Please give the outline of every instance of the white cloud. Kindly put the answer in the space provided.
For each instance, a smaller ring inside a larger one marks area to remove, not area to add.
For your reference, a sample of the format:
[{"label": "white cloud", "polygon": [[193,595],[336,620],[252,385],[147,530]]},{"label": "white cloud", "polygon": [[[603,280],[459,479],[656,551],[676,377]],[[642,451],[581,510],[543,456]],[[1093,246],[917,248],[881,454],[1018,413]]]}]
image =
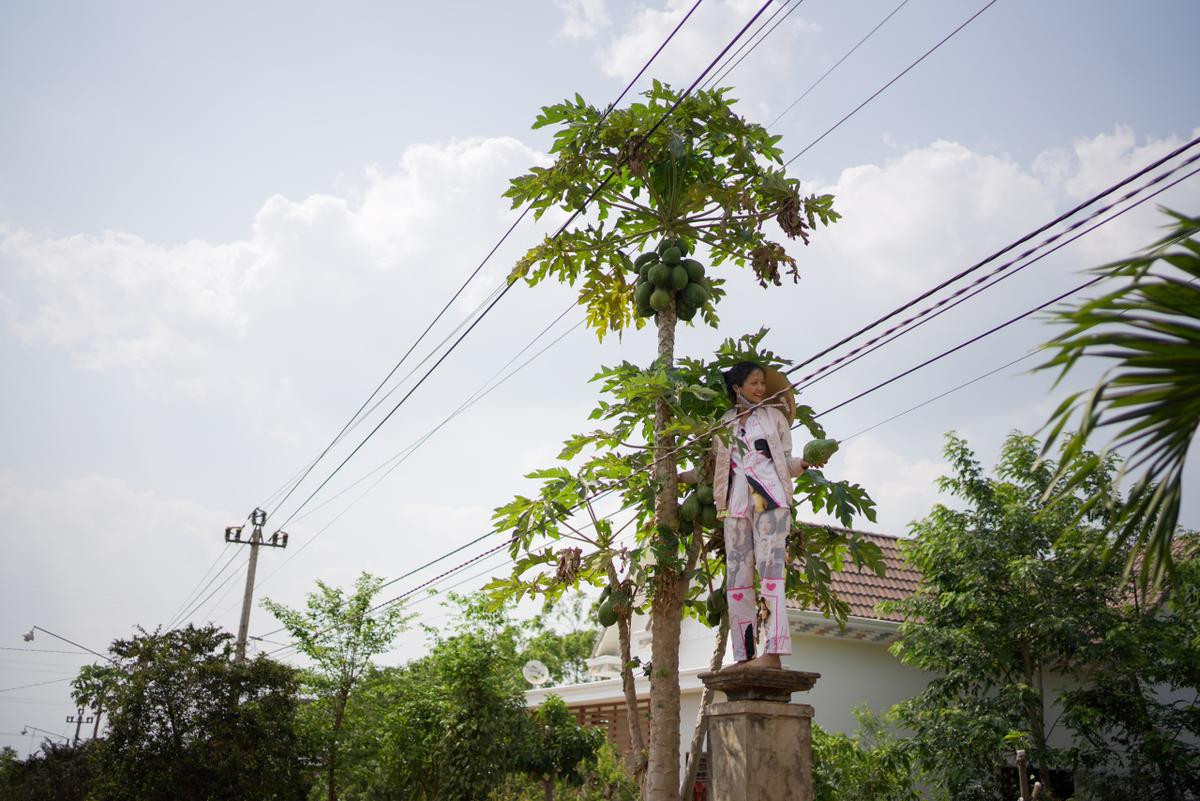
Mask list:
[{"label": "white cloud", "polygon": [[[509,203],[500,197],[508,178],[545,158],[513,138],[459,140],[408,148],[394,170],[368,169],[358,199],[316,194],[297,201],[271,196],[257,213],[249,239],[223,243],[193,241],[177,245],[156,244],[124,231],[50,239],[10,227],[0,227],[0,310],[17,336],[27,344],[46,343],[69,350],[88,370],[127,371],[146,392],[160,398],[223,402],[232,396],[248,396],[264,420],[306,414],[292,379],[311,363],[310,355],[344,343],[369,327],[359,309],[390,294],[403,330],[420,329],[449,292],[512,219]],[[496,259],[461,304],[472,305],[507,269],[525,230]]]},{"label": "white cloud", "polygon": [[[702,4],[656,59],[651,74],[681,89],[687,87],[751,18],[762,4],[756,0],[723,0]],[[764,45],[755,49],[721,84],[738,86],[739,107],[762,116],[779,99],[775,90],[779,74],[790,74],[797,59],[804,57],[803,36],[820,31],[820,27],[792,13],[783,23],[778,16],[769,25],[779,24]],[[694,4],[691,0],[667,0],[661,5],[640,6],[597,52],[604,74],[626,80],[637,73]],[[766,10],[742,39],[729,50],[732,55],[780,7],[776,6]],[[708,79],[720,75],[724,65],[722,60],[722,66],[709,74]]]},{"label": "white cloud", "polygon": [[558,35],[568,39],[586,39],[595,37],[603,29],[612,24],[606,0],[555,0],[555,4],[564,12],[564,21]]}]

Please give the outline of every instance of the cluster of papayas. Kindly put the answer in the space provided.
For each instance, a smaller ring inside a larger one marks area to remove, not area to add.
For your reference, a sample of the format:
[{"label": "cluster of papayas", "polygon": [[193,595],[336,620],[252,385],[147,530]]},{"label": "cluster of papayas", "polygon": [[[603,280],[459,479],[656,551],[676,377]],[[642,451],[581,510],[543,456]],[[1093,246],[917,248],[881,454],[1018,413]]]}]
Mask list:
[{"label": "cluster of papayas", "polygon": [[710,287],[705,277],[705,270],[700,262],[688,257],[692,251],[685,239],[667,239],[661,241],[655,250],[640,255],[633,263],[638,276],[634,294],[637,316],[650,317],[668,308],[674,295],[677,317],[689,322],[710,297]]},{"label": "cluster of papayas", "polygon": [[679,518],[685,522],[694,522],[704,529],[714,529],[718,527],[717,511],[715,506],[713,492],[711,485],[699,484],[695,490],[684,499],[679,508]]}]

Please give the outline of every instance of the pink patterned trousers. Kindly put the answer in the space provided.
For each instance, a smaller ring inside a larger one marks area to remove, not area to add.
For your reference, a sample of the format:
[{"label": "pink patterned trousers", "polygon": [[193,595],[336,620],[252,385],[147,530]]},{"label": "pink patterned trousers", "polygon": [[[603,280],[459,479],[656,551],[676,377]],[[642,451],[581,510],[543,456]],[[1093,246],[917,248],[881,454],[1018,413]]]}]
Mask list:
[{"label": "pink patterned trousers", "polygon": [[[759,653],[776,654],[792,653],[785,599],[786,569],[786,541],[790,526],[790,511],[783,507],[751,513],[751,518],[724,518],[724,535],[727,563],[727,595],[731,634],[735,659],[743,661],[756,655],[756,642],[765,641]],[[765,617],[760,629],[759,598],[763,601]],[[755,588],[756,568],[760,578],[759,593]]]}]

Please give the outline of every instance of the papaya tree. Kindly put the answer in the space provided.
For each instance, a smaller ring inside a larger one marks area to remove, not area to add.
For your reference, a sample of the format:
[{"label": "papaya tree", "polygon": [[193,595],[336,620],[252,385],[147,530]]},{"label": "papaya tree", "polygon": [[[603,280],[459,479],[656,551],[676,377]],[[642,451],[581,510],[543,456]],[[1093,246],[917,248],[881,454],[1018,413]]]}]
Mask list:
[{"label": "papaya tree", "polygon": [[[550,210],[586,211],[579,224],[544,239],[521,256],[508,279],[534,285],[552,279],[578,287],[588,324],[600,338],[654,321],[657,331],[657,357],[648,369],[625,363],[596,376],[613,400],[603,401],[591,417],[608,421],[610,428],[572,438],[562,456],[569,461],[591,448],[586,464],[576,472],[562,466],[532,474],[546,483],[538,499],[520,498],[498,511],[500,527],[514,530],[515,577],[492,588],[497,593],[554,593],[581,580],[610,587],[612,607],[624,621],[641,604],[650,611],[652,636],[651,715],[645,795],[655,800],[675,797],[679,756],[678,648],[681,620],[704,572],[703,524],[680,527],[678,480],[679,463],[700,464],[724,397],[712,365],[675,360],[675,333],[678,322],[699,318],[714,328],[725,281],[692,256],[706,254],[710,268],[750,268],[762,286],[781,285],[785,276],[799,280],[798,265],[782,243],[772,240],[766,226],[773,220],[784,236],[807,243],[814,228],[837,221],[831,195],[803,195],[799,180],[785,176],[778,136],[736,114],[727,88],[684,95],[657,81],[640,101],[606,115],[580,97],[542,108],[533,128],[553,127],[552,162],[513,179],[506,194],[515,207],[529,205],[538,218]],[[637,516],[637,549],[619,549],[611,526],[599,519],[591,535],[566,522],[567,512],[610,484]],[[542,541],[573,536],[586,546],[557,551]],[[618,580],[613,564],[625,558],[628,578]],[[555,567],[529,579],[521,576],[551,564]],[[838,497],[865,499],[861,490]]]}]

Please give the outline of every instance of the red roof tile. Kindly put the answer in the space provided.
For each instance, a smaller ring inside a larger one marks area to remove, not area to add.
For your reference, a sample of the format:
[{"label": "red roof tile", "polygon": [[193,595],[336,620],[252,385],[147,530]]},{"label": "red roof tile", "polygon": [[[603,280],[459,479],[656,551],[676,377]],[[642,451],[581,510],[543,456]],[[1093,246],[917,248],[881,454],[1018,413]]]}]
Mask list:
[{"label": "red roof tile", "polygon": [[860,571],[851,564],[847,564],[844,570],[833,573],[831,584],[837,596],[849,604],[851,616],[880,620],[901,621],[901,617],[895,614],[883,614],[876,609],[876,605],[883,601],[899,600],[909,596],[916,590],[921,578],[920,573],[905,561],[898,548],[900,538],[888,535],[839,529],[876,545],[881,549],[887,570],[882,578],[866,567]]}]

